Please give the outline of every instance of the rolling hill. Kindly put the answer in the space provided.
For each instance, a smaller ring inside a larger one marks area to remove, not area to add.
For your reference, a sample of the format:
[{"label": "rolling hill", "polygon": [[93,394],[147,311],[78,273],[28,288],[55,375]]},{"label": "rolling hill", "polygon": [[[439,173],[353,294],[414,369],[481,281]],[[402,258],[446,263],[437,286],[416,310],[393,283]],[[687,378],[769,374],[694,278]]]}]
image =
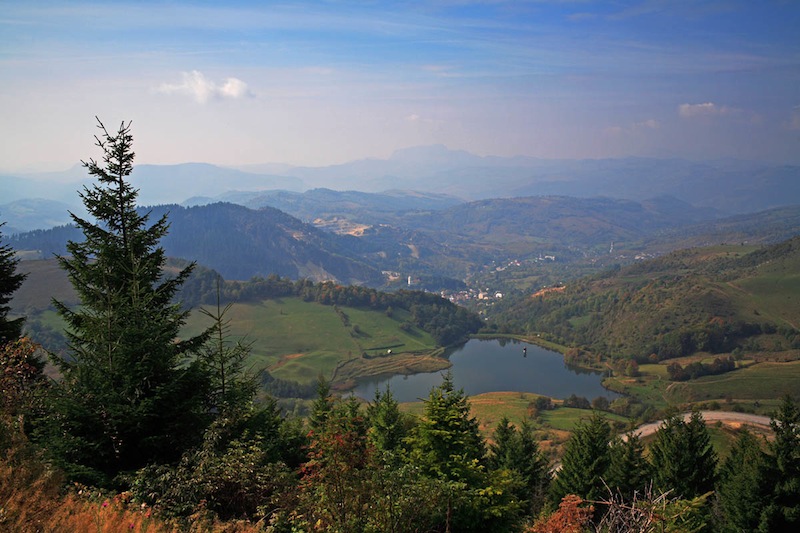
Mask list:
[{"label": "rolling hill", "polygon": [[[240,203],[249,207],[274,206],[308,222],[325,215],[332,200],[338,205],[330,212],[360,210],[362,216],[395,211],[417,196],[413,209],[437,209],[449,202],[538,196],[607,197],[643,202],[650,198],[669,196],[691,205],[729,215],[749,213],[800,203],[800,167],[738,160],[694,161],[675,159],[634,158],[586,160],[558,160],[517,157],[481,156],[436,145],[399,149],[387,159],[366,159],[325,167],[296,167],[275,164],[253,165],[237,169],[202,163],[187,163],[175,165],[137,165],[131,177],[132,184],[140,190],[141,205],[176,204],[194,205],[216,201]],[[63,172],[0,176],[0,195],[6,203],[35,198],[61,202],[76,208],[79,203],[77,192],[88,182],[85,170],[78,165]],[[1,212],[10,226],[26,229],[7,214]],[[343,192],[343,197],[332,196],[331,189]],[[365,193],[379,195],[369,200]]]},{"label": "rolling hill", "polygon": [[252,209],[271,207],[285,212],[306,222],[319,221],[323,223],[341,218],[347,218],[357,224],[378,224],[392,222],[407,213],[421,211],[437,211],[463,203],[463,200],[450,196],[433,193],[423,193],[412,191],[391,190],[379,193],[368,193],[356,191],[338,191],[319,187],[302,193],[280,190],[244,192],[246,191],[229,192],[213,198],[190,198],[183,205],[200,205],[217,202],[228,202],[243,205]]},{"label": "rolling hill", "polygon": [[[314,382],[321,373],[338,387],[352,386],[355,380],[371,376],[440,370],[449,364],[439,356],[443,347],[461,341],[481,327],[482,321],[477,316],[435,295],[418,291],[381,292],[363,287],[346,286],[328,282],[315,284],[305,279],[297,282],[275,276],[245,282],[223,281],[220,290],[222,301],[232,303],[226,315],[230,339],[241,339],[250,348],[246,367],[260,378],[268,391],[277,396],[314,395]],[[21,262],[18,268],[29,276],[14,296],[11,305],[13,315],[26,317],[26,333],[55,353],[65,350],[64,323],[53,310],[51,300],[55,298],[69,306],[79,305],[79,301],[66,276],[54,259]],[[199,266],[183,286],[178,298],[186,308],[194,308],[184,328],[185,336],[198,335],[212,324],[210,319],[195,310],[202,305],[207,307],[216,301],[217,274]],[[172,260],[166,264],[167,275],[186,265]]]},{"label": "rolling hill", "polygon": [[[343,283],[381,285],[383,278],[379,270],[349,253],[343,237],[321,231],[273,208],[264,208],[256,211],[232,204],[214,204],[205,206],[186,208],[175,205],[154,207],[150,209],[152,221],[168,212],[170,231],[161,243],[169,256],[195,261],[217,271],[227,279],[248,279],[254,276],[266,276],[270,274],[316,280],[337,280]],[[36,231],[12,237],[9,241],[16,251],[38,250],[43,257],[64,253],[67,240],[81,240],[83,235],[75,228],[68,225],[49,230]]]},{"label": "rolling hill", "polygon": [[[247,192],[247,202],[270,202],[288,206],[296,214],[315,221],[312,225],[267,205],[253,210],[240,205],[221,203],[185,207],[173,205],[151,207],[154,218],[169,212],[170,230],[163,243],[168,255],[196,261],[221,273],[227,279],[244,279],[272,274],[317,280],[331,279],[346,283],[384,286],[388,277],[380,272],[393,272],[402,280],[407,276],[444,278],[433,290],[443,288],[488,265],[509,260],[523,260],[549,254],[558,257],[559,262],[603,260],[598,264],[629,263],[637,252],[659,254],[690,245],[729,242],[770,242],[800,233],[800,209],[796,206],[722,219],[715,213],[666,196],[640,202],[606,198],[578,198],[558,196],[495,199],[461,203],[447,197],[406,193],[375,195],[318,190],[305,193],[271,193],[254,197]],[[66,240],[82,238],[74,228],[58,227],[9,237],[9,242],[17,251],[38,250],[43,257],[64,252]],[[612,256],[609,251],[613,242],[617,249],[634,250],[634,254]]]},{"label": "rolling hill", "polygon": [[734,245],[682,250],[654,260],[637,263],[571,283],[562,290],[546,292],[527,297],[506,309],[499,317],[513,328],[536,332],[569,345],[586,347],[599,354],[653,362],[703,352],[718,353],[745,352],[750,355],[771,354],[775,357],[797,358],[800,353],[800,307],[795,303],[800,296],[800,236],[787,241],[763,248]]}]

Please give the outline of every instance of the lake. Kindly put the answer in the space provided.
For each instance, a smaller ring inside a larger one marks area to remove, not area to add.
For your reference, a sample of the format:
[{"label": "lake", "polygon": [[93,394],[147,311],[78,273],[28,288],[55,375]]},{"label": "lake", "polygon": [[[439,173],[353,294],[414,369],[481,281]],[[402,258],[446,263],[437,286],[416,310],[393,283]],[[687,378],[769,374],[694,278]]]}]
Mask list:
[{"label": "lake", "polygon": [[[536,345],[508,339],[496,339],[486,340],[472,339],[450,353],[449,358],[455,388],[463,388],[466,394],[471,396],[487,392],[503,391],[530,392],[561,399],[574,394],[591,400],[599,396],[604,396],[610,400],[621,396],[602,387],[600,374],[567,366],[562,355]],[[362,382],[352,390],[352,394],[371,401],[377,388],[384,392],[389,385],[395,399],[400,402],[409,402],[427,398],[432,388],[441,384],[443,372],[423,373],[406,376],[400,375]]]}]

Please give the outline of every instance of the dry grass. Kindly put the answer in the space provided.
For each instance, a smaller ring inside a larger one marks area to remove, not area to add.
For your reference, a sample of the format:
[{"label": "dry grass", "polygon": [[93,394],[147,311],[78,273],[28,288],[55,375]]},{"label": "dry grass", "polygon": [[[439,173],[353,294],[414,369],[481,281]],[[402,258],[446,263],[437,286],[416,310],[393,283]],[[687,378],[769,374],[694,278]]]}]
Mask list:
[{"label": "dry grass", "polygon": [[65,532],[84,533],[169,533],[188,532],[233,533],[253,533],[264,530],[258,525],[248,522],[220,522],[210,513],[200,511],[187,520],[165,520],[158,516],[152,508],[134,503],[127,494],[108,496],[94,490],[76,487],[64,490],[63,477],[36,457],[23,435],[16,431],[12,421],[5,417],[0,422],[0,432],[4,433],[0,450],[0,531],[11,533],[60,533]]}]

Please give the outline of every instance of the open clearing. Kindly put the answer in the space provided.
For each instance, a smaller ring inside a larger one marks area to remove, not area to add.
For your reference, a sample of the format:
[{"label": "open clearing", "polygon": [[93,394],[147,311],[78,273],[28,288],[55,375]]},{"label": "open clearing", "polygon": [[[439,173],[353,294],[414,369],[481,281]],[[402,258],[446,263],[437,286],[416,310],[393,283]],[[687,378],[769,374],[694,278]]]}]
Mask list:
[{"label": "open clearing", "polygon": [[[436,344],[429,334],[415,327],[403,329],[401,325],[408,317],[408,313],[400,308],[388,316],[384,313],[342,306],[337,308],[292,297],[287,297],[255,303],[234,304],[229,312],[231,340],[241,339],[250,344],[251,353],[246,365],[253,370],[268,369],[275,377],[305,383],[313,382],[321,374],[329,379],[345,380],[385,373],[406,373],[424,371],[429,368],[439,369],[447,366],[446,361],[425,360],[424,356],[436,351]],[[191,315],[184,332],[186,336],[197,334],[210,324],[209,319],[195,311]],[[347,362],[347,372],[338,371]]]}]

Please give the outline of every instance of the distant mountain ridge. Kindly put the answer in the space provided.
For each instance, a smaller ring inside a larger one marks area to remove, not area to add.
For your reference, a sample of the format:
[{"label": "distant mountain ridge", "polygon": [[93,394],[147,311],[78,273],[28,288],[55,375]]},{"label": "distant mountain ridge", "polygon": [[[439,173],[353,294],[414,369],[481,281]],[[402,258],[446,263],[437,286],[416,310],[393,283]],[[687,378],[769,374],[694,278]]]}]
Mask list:
[{"label": "distant mountain ridge", "polygon": [[[800,234],[800,207],[782,208],[758,214],[721,219],[714,213],[664,196],[644,202],[606,198],[536,197],[485,200],[444,207],[453,199],[435,196],[422,199],[440,209],[391,210],[382,203],[393,201],[391,196],[374,197],[363,193],[344,194],[333,191],[317,191],[319,195],[288,194],[300,203],[296,210],[309,209],[309,218],[314,217],[313,207],[346,213],[350,225],[324,230],[268,205],[254,210],[237,204],[219,203],[189,207],[165,205],[148,208],[154,218],[168,212],[170,228],[162,243],[169,256],[194,260],[221,273],[226,279],[244,279],[272,274],[382,287],[388,276],[381,271],[396,272],[406,275],[432,275],[463,281],[468,273],[497,261],[530,259],[545,254],[557,254],[560,260],[605,256],[612,245],[667,252],[687,243],[756,241],[773,242],[778,236]],[[75,227],[61,227],[9,236],[9,244],[18,251],[40,250],[45,258],[53,253],[64,253],[66,241],[83,239]],[[328,206],[322,199],[338,198]],[[341,231],[356,226],[359,232]],[[401,196],[398,205],[411,200]],[[371,211],[358,214],[367,205]]]},{"label": "distant mountain ridge", "polygon": [[[315,189],[377,193],[400,190],[448,196],[465,201],[534,196],[608,197],[640,201],[659,196],[670,196],[697,207],[712,208],[724,214],[750,213],[783,206],[800,204],[800,166],[780,165],[747,161],[725,160],[700,162],[677,159],[638,158],[565,160],[524,157],[481,156],[439,145],[399,149],[387,159],[365,159],[324,167],[295,167],[277,164],[251,165],[232,168],[203,163],[189,163],[174,165],[137,165],[131,177],[132,183],[141,190],[139,200],[141,205],[182,204],[194,196],[228,201],[222,195],[244,192],[286,191],[298,193]],[[84,169],[78,165],[64,172],[0,176],[0,196],[6,203],[22,199],[39,198],[63,202],[74,207],[80,203],[76,193],[88,182]]]},{"label": "distant mountain ridge", "polygon": [[39,229],[46,229],[71,223],[70,210],[76,210],[77,208],[63,202],[38,198],[26,198],[0,205],[0,221],[11,221],[2,229],[5,234],[21,233]]},{"label": "distant mountain ridge", "polygon": [[222,201],[239,204],[254,209],[269,207],[279,209],[306,222],[313,222],[317,219],[329,219],[337,217],[346,217],[355,222],[373,224],[395,221],[397,217],[409,212],[418,211],[439,211],[463,203],[463,200],[448,195],[412,191],[390,190],[380,193],[368,193],[357,191],[339,191],[323,188],[318,188],[299,193],[285,190],[228,192],[213,198],[190,198],[184,205],[200,205]]},{"label": "distant mountain ridge", "polygon": [[[316,281],[333,280],[347,284],[381,285],[383,280],[381,272],[352,254],[342,242],[345,237],[327,233],[273,208],[264,208],[256,211],[238,205],[218,203],[206,206],[187,208],[175,205],[165,205],[140,209],[151,213],[151,223],[164,214],[168,214],[169,233],[160,241],[168,256],[195,261],[217,271],[227,279],[247,280],[255,276],[266,276],[276,274],[293,278],[308,278]],[[64,253],[67,240],[81,241],[83,237],[79,230],[72,226],[63,226],[47,230],[41,230],[11,237],[8,241],[15,250],[39,250],[44,257]]]},{"label": "distant mountain ridge", "polygon": [[510,197],[554,195],[583,197],[604,196],[641,201],[655,196],[672,196],[695,206],[712,207],[728,214],[753,212],[780,206],[800,203],[800,166],[775,165],[766,163],[727,160],[698,162],[678,159],[640,158],[565,160],[524,157],[481,156],[458,150],[451,150],[441,145],[414,147],[396,151],[388,160],[366,159],[325,167],[298,167],[285,169],[283,174],[298,177],[309,187],[326,187],[376,192],[399,187],[413,190],[442,193],[470,200]]}]

